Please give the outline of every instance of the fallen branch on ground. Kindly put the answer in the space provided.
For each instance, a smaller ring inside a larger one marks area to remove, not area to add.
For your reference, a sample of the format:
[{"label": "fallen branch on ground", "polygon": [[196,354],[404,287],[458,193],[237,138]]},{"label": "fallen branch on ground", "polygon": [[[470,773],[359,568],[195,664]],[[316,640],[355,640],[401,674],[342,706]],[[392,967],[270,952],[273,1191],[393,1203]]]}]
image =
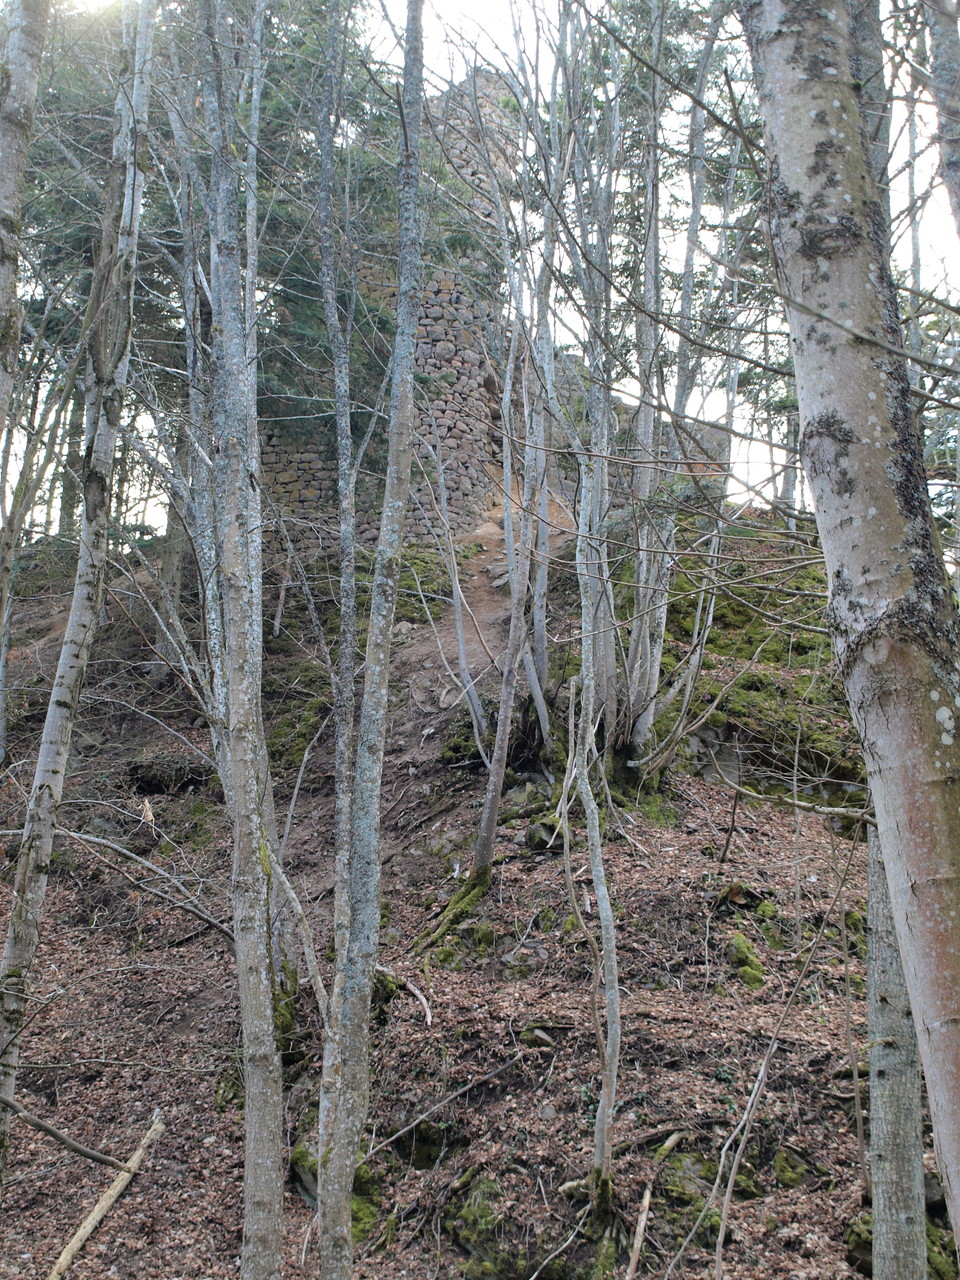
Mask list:
[{"label": "fallen branch on ground", "polygon": [[657,1152],[654,1159],[654,1167],[644,1190],[637,1225],[625,1280],[634,1280],[643,1244],[649,1213],[653,1186],[661,1165],[672,1150],[676,1147],[683,1136],[683,1131],[676,1131],[670,1135]]},{"label": "fallen branch on ground", "polygon": [[425,996],[422,991],[402,975],[397,975],[393,970],[377,964],[376,971],[385,975],[401,985],[413,995],[423,1007],[425,1015],[425,1020],[428,1027],[432,1025],[432,1012]]},{"label": "fallen branch on ground", "polygon": [[0,1102],[28,1125],[52,1138],[71,1151],[93,1161],[118,1170],[123,1170],[127,1167],[123,1162],[78,1142],[48,1123],[30,1113],[14,1100],[0,1096]]},{"label": "fallen branch on ground", "polygon": [[58,1259],[46,1280],[61,1280],[90,1236],[115,1203],[139,1170],[149,1145],[162,1134],[165,1128],[158,1109],[154,1113],[153,1122],[136,1150],[125,1165],[120,1165],[121,1171],[81,1225]]}]

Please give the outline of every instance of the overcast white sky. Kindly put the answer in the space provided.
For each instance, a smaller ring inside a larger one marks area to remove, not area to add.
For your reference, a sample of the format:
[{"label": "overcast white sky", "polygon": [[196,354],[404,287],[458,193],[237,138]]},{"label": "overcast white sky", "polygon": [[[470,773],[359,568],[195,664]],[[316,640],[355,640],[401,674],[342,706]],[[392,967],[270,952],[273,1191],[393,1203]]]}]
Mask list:
[{"label": "overcast white sky", "polygon": [[[429,74],[444,81],[461,79],[474,59],[476,50],[483,59],[495,60],[498,48],[512,56],[515,46],[513,10],[518,7],[510,0],[425,0],[424,19],[425,62]],[[394,24],[402,32],[406,17],[406,0],[383,0]],[[524,17],[524,28],[530,32],[534,29],[534,4],[529,0],[517,0]],[[554,7],[551,0],[547,0],[545,7],[549,11]]]}]

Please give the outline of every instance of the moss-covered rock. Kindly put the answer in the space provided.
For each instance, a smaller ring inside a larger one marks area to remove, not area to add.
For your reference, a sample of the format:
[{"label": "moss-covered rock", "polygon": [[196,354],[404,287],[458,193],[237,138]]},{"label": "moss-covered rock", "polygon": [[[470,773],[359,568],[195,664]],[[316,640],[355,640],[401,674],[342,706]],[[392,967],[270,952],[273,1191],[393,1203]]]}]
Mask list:
[{"label": "moss-covered rock", "polygon": [[774,950],[782,950],[784,944],[782,935],[779,925],[779,913],[774,903],[763,899],[756,908],[755,913],[758,920],[760,931],[768,945]]},{"label": "moss-covered rock", "polygon": [[305,1200],[312,1205],[316,1204],[318,1185],[318,1164],[315,1143],[311,1144],[308,1132],[304,1131],[290,1151],[289,1164],[291,1179]]},{"label": "moss-covered rock", "polygon": [[809,1171],[805,1163],[797,1156],[785,1148],[781,1148],[775,1153],[772,1164],[773,1175],[778,1185],[784,1188],[791,1189],[801,1185]]},{"label": "moss-covered rock", "polygon": [[177,743],[162,741],[145,748],[134,756],[127,766],[127,775],[135,793],[148,795],[157,794],[174,794],[186,791],[193,787],[210,787],[219,792],[219,781],[211,765],[198,755]]},{"label": "moss-covered rock", "polygon": [[551,849],[558,854],[562,848],[562,842],[559,835],[560,822],[555,814],[546,814],[540,816],[537,821],[530,824],[525,831],[524,838],[525,847],[532,852],[539,852]]},{"label": "moss-covered rock", "polygon": [[928,1277],[932,1280],[958,1280],[957,1251],[953,1232],[938,1226],[928,1218],[926,1226]]},{"label": "moss-covered rock", "polygon": [[727,949],[728,962],[740,981],[750,989],[757,989],[763,986],[764,982],[763,966],[753,945],[743,932],[737,932],[732,937]]},{"label": "moss-covered rock", "polygon": [[526,1265],[525,1254],[522,1260],[503,1247],[499,1230],[502,1218],[500,1207],[501,1191],[499,1184],[490,1177],[473,1177],[455,1211],[445,1222],[448,1233],[470,1256],[462,1274],[472,1280],[479,1280],[483,1277],[500,1277],[511,1278],[523,1273]]},{"label": "moss-covered rock", "polygon": [[677,814],[668,797],[658,790],[641,794],[636,806],[637,810],[650,822],[663,827],[671,827],[677,824]]},{"label": "moss-covered rock", "polygon": [[381,1180],[366,1163],[360,1163],[355,1171],[351,1200],[351,1224],[354,1243],[358,1244],[368,1239],[375,1231],[378,1223],[381,1198]]},{"label": "moss-covered rock", "polygon": [[453,1184],[448,1216],[443,1223],[447,1233],[467,1255],[460,1273],[466,1280],[524,1280],[537,1269],[541,1280],[607,1280],[615,1274],[616,1249],[613,1241],[602,1240],[598,1250],[585,1261],[562,1256],[546,1261],[557,1246],[556,1232],[549,1231],[531,1240],[528,1221],[521,1211],[515,1219],[504,1214],[501,1188],[495,1179],[483,1175],[478,1167],[472,1166]]},{"label": "moss-covered rock", "polygon": [[355,1194],[351,1194],[351,1227],[354,1244],[360,1244],[369,1238],[375,1231],[378,1221],[378,1207],[370,1201]]}]

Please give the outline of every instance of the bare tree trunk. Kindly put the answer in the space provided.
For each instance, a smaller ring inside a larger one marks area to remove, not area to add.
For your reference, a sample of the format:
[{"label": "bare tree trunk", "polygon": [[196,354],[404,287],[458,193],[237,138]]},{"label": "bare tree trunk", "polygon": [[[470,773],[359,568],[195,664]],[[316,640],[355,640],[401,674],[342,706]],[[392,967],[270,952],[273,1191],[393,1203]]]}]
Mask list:
[{"label": "bare tree trunk", "polygon": [[868,1032],[870,1047],[870,1164],[873,1209],[872,1272],[874,1280],[926,1280],[926,1220],[922,1158],[922,1108],[920,1066],[916,1035],[903,974],[878,839],[871,827],[868,836],[868,948],[867,952]]},{"label": "bare tree trunk", "polygon": [[[926,1210],[923,1182],[923,1111],[919,1050],[897,940],[879,839],[874,828],[868,828],[868,910],[867,981],[870,1082],[870,1184],[872,1204],[872,1274],[875,1280],[923,1280],[926,1276]],[[851,39],[856,77],[861,83],[867,151],[886,227],[890,227],[890,201],[887,180],[890,133],[890,101],[885,82],[879,0],[853,0],[851,7]]]},{"label": "bare tree trunk", "polygon": [[338,931],[335,979],[330,1000],[319,1105],[318,1166],[319,1259],[321,1280],[349,1280],[352,1269],[351,1193],[369,1097],[369,1027],[371,994],[379,941],[380,909],[380,793],[386,732],[390,647],[416,425],[413,371],[421,295],[421,239],[419,193],[419,152],[423,96],[422,0],[408,0],[401,116],[397,321],[393,352],[387,467],[382,517],[375,561],[352,794],[350,857],[345,867],[338,857],[335,911],[348,928]]},{"label": "bare tree trunk", "polygon": [[[106,554],[106,533],[110,510],[111,475],[127,377],[143,181],[136,145],[146,126],[152,58],[154,0],[144,0],[141,8],[131,3],[124,12],[124,31],[129,79],[121,84],[117,97],[117,120],[111,186],[105,205],[101,250],[93,278],[88,309],[89,377],[83,477],[83,507],[79,556],[72,603],[44,727],[17,866],[13,906],[3,956],[0,1013],[0,1095],[13,1097],[19,1053],[19,1035],[38,941],[58,809],[61,800],[76,709],[97,624]],[[0,1108],[0,1180],[6,1163],[9,1109]]]},{"label": "bare tree trunk", "polygon": [[68,422],[65,444],[66,448],[60,475],[60,504],[58,536],[63,539],[73,538],[76,534],[77,515],[80,497],[80,488],[78,480],[80,474],[83,436],[83,395],[74,395]]},{"label": "bare tree trunk", "polygon": [[[236,61],[228,54],[238,43],[234,16],[217,0],[204,0],[201,10],[205,44],[204,117],[212,149],[209,193],[211,261],[213,494],[225,671],[225,723],[217,759],[233,823],[233,917],[242,1032],[245,1104],[244,1233],[241,1267],[242,1280],[275,1280],[282,1274],[284,1145],[281,1061],[276,1028],[284,959],[273,945],[275,926],[270,914],[279,847],[261,707],[262,643],[262,521],[260,487],[260,449],[256,405],[254,292],[255,260],[248,240],[246,272],[241,264],[240,193],[234,113],[239,103]],[[252,175],[247,157],[247,218],[256,221],[255,163]],[[257,42],[257,11],[252,16],[249,47]],[[253,101],[260,93],[253,62]]]},{"label": "bare tree trunk", "polygon": [[[338,0],[333,0],[327,11],[327,52],[319,111],[320,175],[318,194],[318,242],[324,317],[331,350],[336,430],[340,576],[339,649],[334,693],[335,867],[334,941],[336,956],[346,959],[350,945],[351,897],[349,890],[352,847],[353,780],[355,769],[355,733],[358,623],[357,614],[357,554],[356,465],[352,434],[352,402],[349,338],[355,289],[351,280],[349,309],[344,311],[340,301],[342,263],[337,251],[337,230],[334,208],[335,144],[340,122],[339,100],[346,34],[345,20]],[[343,994],[347,965],[335,965],[330,1003],[326,1011],[325,1070],[331,1077],[341,1071]]]},{"label": "bare tree trunk", "polygon": [[598,509],[592,490],[605,485],[605,468],[597,467],[598,457],[581,461],[583,494],[578,531],[576,561],[581,600],[581,640],[580,709],[576,743],[572,745],[577,791],[584,808],[592,880],[600,926],[605,1012],[604,1040],[598,1044],[601,1073],[601,1084],[594,1129],[594,1158],[590,1184],[595,1213],[603,1220],[609,1217],[613,1201],[612,1138],[621,1043],[621,1021],[616,932],[603,861],[599,811],[590,778],[590,767],[597,759],[594,732],[596,712],[595,689],[597,684],[595,670],[597,647],[590,632],[596,625],[596,567],[599,538],[595,521]]},{"label": "bare tree trunk", "polygon": [[902,959],[919,1037],[947,1203],[954,1221],[960,1221],[960,945],[960,753],[956,718],[960,713],[960,627],[930,513],[888,257],[886,223],[870,171],[856,77],[852,74],[849,14],[844,3],[827,10],[781,0],[742,0],[741,11],[759,89],[770,172],[769,191],[771,232],[790,324],[802,424],[801,456],[814,498],[831,589],[830,618],[839,668],[864,751]]}]

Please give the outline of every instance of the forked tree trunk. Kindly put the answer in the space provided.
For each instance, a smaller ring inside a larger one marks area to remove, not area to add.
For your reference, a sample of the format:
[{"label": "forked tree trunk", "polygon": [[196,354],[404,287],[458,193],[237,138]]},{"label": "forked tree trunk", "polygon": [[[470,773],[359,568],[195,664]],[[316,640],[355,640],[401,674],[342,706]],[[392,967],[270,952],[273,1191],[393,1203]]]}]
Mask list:
[{"label": "forked tree trunk", "polygon": [[850,16],[844,2],[825,9],[806,0],[741,0],[741,15],[751,50],[765,128],[771,233],[790,325],[802,424],[801,455],[815,503],[830,585],[830,618],[839,669],[864,752],[899,943],[918,1034],[947,1202],[954,1221],[960,1221],[960,692],[960,628],[930,512],[889,264],[887,228],[868,162],[857,79],[851,72]]},{"label": "forked tree trunk", "polygon": [[[136,141],[145,135],[152,57],[154,0],[143,0],[142,6],[130,5],[123,16],[129,78],[118,90],[112,180],[106,197],[101,248],[91,287],[88,314],[89,357],[80,550],[69,617],[46,716],[17,865],[13,904],[3,956],[0,1008],[0,1094],[12,1099],[19,1056],[19,1037],[39,935],[58,811],[61,801],[76,710],[99,615],[110,508],[111,476],[126,384],[144,174],[137,160]],[[0,1108],[0,1182],[6,1162],[9,1109]]]}]

